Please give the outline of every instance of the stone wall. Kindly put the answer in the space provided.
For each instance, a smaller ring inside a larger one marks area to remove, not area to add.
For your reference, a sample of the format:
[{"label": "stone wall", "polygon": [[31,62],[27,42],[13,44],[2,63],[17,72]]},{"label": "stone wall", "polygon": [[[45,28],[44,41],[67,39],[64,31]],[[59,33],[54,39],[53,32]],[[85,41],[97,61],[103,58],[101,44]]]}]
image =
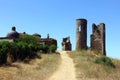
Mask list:
[{"label": "stone wall", "polygon": [[49,37],[49,33],[47,36],[47,38],[41,38],[41,35],[37,33],[36,33],[32,35],[39,39],[40,44],[39,42],[39,44],[44,45],[49,45],[47,46],[53,45],[57,46],[57,40]]},{"label": "stone wall", "polygon": [[56,45],[57,47],[57,40],[52,38],[46,39],[48,38],[42,38],[40,39],[39,40],[40,44],[44,45],[48,45],[48,46],[52,45]]},{"label": "stone wall", "polygon": [[82,49],[87,49],[87,20],[85,19],[77,19],[76,22],[76,50],[78,51]]},{"label": "stone wall", "polygon": [[3,41],[14,42],[14,40],[12,39],[10,39],[6,37],[0,37],[0,42]]},{"label": "stone wall", "polygon": [[97,52],[102,54],[105,55],[106,55],[105,44],[105,24],[103,23],[99,24],[101,25],[97,25],[93,24],[92,27],[91,41],[91,50],[97,51]]}]

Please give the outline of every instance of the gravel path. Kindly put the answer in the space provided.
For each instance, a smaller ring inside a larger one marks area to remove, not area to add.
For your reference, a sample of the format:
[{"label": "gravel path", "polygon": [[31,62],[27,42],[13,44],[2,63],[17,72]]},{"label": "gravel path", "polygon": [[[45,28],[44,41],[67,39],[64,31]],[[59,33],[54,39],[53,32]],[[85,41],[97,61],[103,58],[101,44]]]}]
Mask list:
[{"label": "gravel path", "polygon": [[60,51],[61,59],[62,60],[60,65],[58,69],[53,75],[54,76],[51,76],[49,80],[77,80],[75,76],[75,69],[73,61],[68,55],[66,52],[67,51]]}]

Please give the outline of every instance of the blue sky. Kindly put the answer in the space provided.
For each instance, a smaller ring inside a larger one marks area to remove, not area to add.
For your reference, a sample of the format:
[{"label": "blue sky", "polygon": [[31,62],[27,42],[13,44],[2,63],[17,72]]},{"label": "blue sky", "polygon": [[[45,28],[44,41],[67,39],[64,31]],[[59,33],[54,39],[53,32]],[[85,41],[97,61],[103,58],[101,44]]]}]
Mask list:
[{"label": "blue sky", "polygon": [[119,38],[120,32],[120,7],[120,0],[0,0],[0,36],[3,37],[9,32],[12,26],[16,26],[18,32],[25,32],[29,34],[38,33],[42,35],[42,37],[46,37],[48,33],[51,35],[49,36],[58,40],[58,49],[61,50],[61,46],[62,38],[65,37],[70,36],[73,50],[75,50],[75,40],[76,34],[75,36],[76,24],[76,19],[80,18],[84,18],[87,19],[88,23],[87,25],[88,35],[87,33],[88,39],[88,46],[90,46],[90,36],[92,29],[92,25],[93,23],[97,24],[102,23],[102,22],[106,24],[106,46],[107,56],[120,59],[120,53],[119,55],[120,45],[120,36]]}]

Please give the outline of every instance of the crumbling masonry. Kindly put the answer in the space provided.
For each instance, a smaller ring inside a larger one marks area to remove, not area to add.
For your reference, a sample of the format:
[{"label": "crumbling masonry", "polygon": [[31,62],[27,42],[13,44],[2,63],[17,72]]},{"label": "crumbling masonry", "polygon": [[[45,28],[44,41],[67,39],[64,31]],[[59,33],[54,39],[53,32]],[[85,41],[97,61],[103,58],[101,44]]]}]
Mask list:
[{"label": "crumbling masonry", "polygon": [[[106,24],[102,23],[101,24],[96,26],[94,23],[92,26],[92,33],[90,37],[91,38],[90,45],[91,50],[95,51],[101,54],[106,55],[105,42],[105,25]],[[76,22],[76,50],[78,51],[83,49],[87,49],[87,20],[85,19],[77,19]]]},{"label": "crumbling masonry", "polygon": [[102,54],[105,55],[106,55],[105,44],[105,25],[106,24],[102,23],[101,24],[96,26],[95,24],[92,25],[92,29],[91,40],[91,50],[97,51],[97,52]]},{"label": "crumbling masonry", "polygon": [[[12,31],[8,33],[6,37],[0,37],[0,41],[6,41],[13,42],[18,38],[19,38],[20,35],[30,35],[25,33],[27,32],[19,33],[17,32],[15,26],[13,26],[11,30],[12,30]],[[41,45],[47,45],[48,46],[53,45],[57,46],[57,40],[53,38],[50,38],[49,34],[48,33],[47,38],[41,38],[41,35],[36,33],[31,36],[36,36],[34,37],[38,38],[40,46]]]},{"label": "crumbling masonry", "polygon": [[76,22],[76,50],[78,51],[82,49],[87,49],[87,20],[85,19],[77,19]]},{"label": "crumbling masonry", "polygon": [[67,38],[63,38],[62,43],[62,50],[64,51],[68,50],[71,51],[72,50],[72,46],[70,41],[70,37],[65,37]]}]

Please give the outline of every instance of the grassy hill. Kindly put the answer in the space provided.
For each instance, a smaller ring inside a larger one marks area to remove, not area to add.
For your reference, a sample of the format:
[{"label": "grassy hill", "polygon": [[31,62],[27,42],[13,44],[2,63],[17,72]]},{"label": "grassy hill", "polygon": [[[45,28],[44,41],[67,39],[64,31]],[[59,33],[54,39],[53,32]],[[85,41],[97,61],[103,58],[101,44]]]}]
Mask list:
[{"label": "grassy hill", "polygon": [[56,54],[41,54],[41,57],[43,58],[39,59],[34,59],[29,62],[30,63],[16,62],[14,63],[10,66],[1,66],[0,69],[0,80],[45,80],[50,77],[53,73],[58,67],[61,61],[60,55]]},{"label": "grassy hill", "polygon": [[69,56],[72,58],[73,58],[74,63],[75,63],[77,78],[79,80],[120,80],[120,60],[112,59],[113,58],[104,57],[100,55],[96,55],[92,53],[94,52],[92,52],[88,50],[89,51],[82,51],[78,52],[72,51],[74,52],[68,52]]}]

